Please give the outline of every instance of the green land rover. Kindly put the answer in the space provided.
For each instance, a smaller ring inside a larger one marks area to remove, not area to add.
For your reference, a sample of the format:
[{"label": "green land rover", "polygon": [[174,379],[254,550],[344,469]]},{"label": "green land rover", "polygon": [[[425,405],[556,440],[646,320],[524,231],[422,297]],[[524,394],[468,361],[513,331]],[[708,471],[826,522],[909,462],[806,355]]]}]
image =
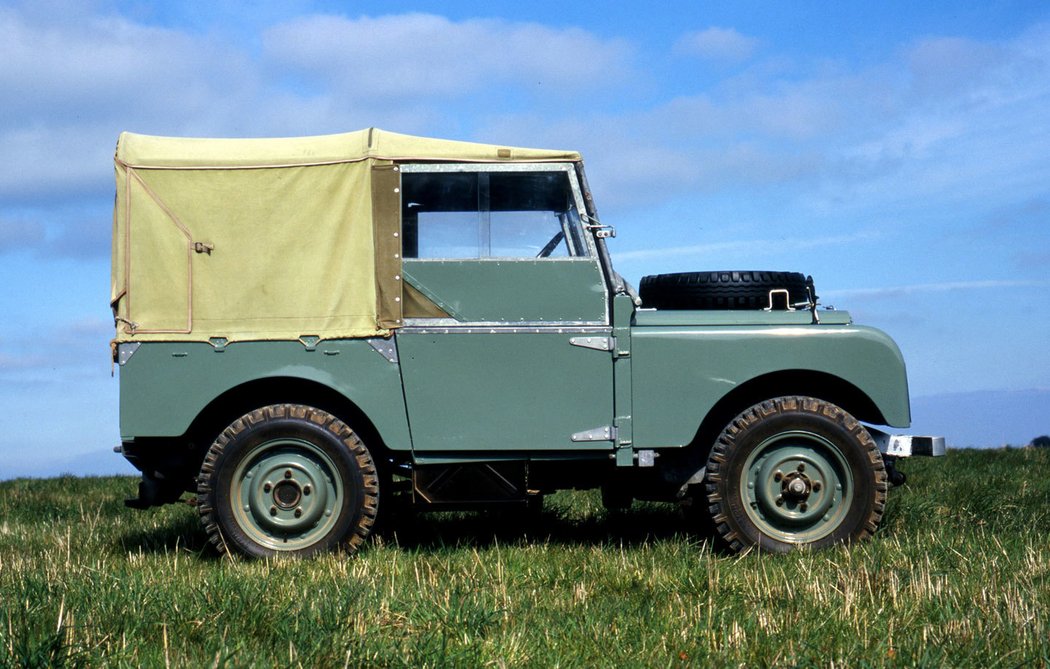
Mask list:
[{"label": "green land rover", "polygon": [[176,139],[123,133],[117,145],[111,305],[115,316],[114,361],[119,365],[121,453],[143,473],[138,496],[127,503],[139,509],[176,501],[188,491],[217,550],[262,556],[360,548],[380,514],[397,507],[424,510],[533,505],[558,489],[600,489],[606,506],[623,509],[636,499],[681,502],[732,550],[785,551],[864,539],[877,530],[890,486],[904,479],[893,463],[902,456],[943,454],[943,438],[892,435],[871,426],[910,426],[906,368],[896,344],[882,332],[854,324],[847,312],[818,308],[812,279],[789,272],[703,272],[646,276],[637,292],[614,271],[606,245],[614,230],[599,221],[579,154],[420,138],[371,129],[337,135],[284,139]]}]

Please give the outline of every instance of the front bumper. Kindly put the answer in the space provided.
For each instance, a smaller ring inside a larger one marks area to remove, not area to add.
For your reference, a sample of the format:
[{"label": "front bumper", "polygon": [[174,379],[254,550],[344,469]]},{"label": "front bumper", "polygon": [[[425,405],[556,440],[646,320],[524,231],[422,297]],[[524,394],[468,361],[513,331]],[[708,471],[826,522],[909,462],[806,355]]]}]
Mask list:
[{"label": "front bumper", "polygon": [[924,456],[936,457],[945,455],[946,450],[945,437],[935,436],[893,435],[871,427],[865,426],[883,455],[889,457],[897,458],[901,457]]}]

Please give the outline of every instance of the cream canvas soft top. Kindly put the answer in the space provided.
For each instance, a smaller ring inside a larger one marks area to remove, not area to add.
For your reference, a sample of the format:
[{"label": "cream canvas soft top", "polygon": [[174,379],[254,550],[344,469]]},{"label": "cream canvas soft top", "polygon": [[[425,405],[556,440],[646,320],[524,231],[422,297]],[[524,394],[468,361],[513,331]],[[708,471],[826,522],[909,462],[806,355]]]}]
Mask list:
[{"label": "cream canvas soft top", "polygon": [[111,296],[119,341],[165,340],[178,341],[297,339],[306,336],[325,338],[384,336],[402,323],[399,161],[504,162],[579,161],[576,152],[516,148],[416,137],[370,129],[327,136],[268,139],[205,139],[160,137],[121,133],[115,156],[117,194],[114,215]]}]

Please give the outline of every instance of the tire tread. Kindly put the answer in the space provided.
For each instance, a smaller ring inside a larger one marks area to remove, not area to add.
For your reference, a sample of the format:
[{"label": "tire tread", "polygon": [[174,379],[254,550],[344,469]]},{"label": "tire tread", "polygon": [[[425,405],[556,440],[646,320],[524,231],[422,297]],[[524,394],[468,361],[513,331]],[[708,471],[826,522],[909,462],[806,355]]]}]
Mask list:
[{"label": "tire tread", "polygon": [[770,307],[769,291],[773,290],[786,289],[793,304],[814,300],[812,279],[800,273],[780,271],[735,270],[731,271],[686,272],[643,276],[639,286],[639,294],[645,306],[659,309],[678,310],[696,309],[701,310],[729,309],[734,310],[754,310]]},{"label": "tire tread", "polygon": [[838,425],[862,446],[867,460],[875,474],[874,501],[870,514],[861,521],[859,531],[851,540],[865,540],[874,535],[883,516],[889,487],[888,478],[882,454],[866,429],[847,412],[835,405],[815,398],[802,396],[784,396],[762,402],[751,407],[733,419],[718,438],[709,456],[705,479],[705,489],[709,512],[714,521],[719,538],[734,552],[743,552],[751,547],[730,526],[726,508],[718,489],[721,481],[723,468],[742,433],[775,415],[800,412],[821,415]]},{"label": "tire tread", "polygon": [[379,481],[377,469],[368,450],[352,428],[328,412],[308,406],[295,404],[274,404],[256,409],[236,420],[227,427],[212,444],[203,461],[198,478],[197,497],[197,508],[210,543],[223,555],[233,554],[223,536],[218,519],[218,514],[211,501],[218,472],[217,464],[222,454],[233,439],[251,427],[270,421],[288,418],[307,421],[324,429],[337,437],[352,455],[362,475],[363,483],[364,502],[357,522],[342,540],[342,546],[350,554],[356,552],[364,543],[370,534],[378,515]]}]

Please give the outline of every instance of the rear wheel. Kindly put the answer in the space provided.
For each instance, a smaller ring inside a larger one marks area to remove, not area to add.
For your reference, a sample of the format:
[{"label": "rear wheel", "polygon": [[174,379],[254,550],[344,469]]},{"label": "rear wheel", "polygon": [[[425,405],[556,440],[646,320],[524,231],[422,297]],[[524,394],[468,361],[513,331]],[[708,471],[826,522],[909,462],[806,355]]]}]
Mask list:
[{"label": "rear wheel", "polygon": [[353,552],[366,540],[376,519],[379,493],[378,476],[369,451],[350,427],[325,411],[300,405],[282,404],[263,407],[245,415],[227,427],[207,452],[198,480],[198,505],[208,537],[221,552],[237,551],[253,558],[283,554],[305,556],[342,547]]},{"label": "rear wheel", "polygon": [[793,396],[773,399],[753,406],[735,418],[721,434],[709,458],[706,473],[706,493],[709,510],[720,537],[736,552],[756,547],[766,551],[785,552],[798,548],[820,548],[836,543],[858,541],[874,534],[882,515],[888,488],[885,464],[870,434],[850,415],[835,405],[814,398]]}]

